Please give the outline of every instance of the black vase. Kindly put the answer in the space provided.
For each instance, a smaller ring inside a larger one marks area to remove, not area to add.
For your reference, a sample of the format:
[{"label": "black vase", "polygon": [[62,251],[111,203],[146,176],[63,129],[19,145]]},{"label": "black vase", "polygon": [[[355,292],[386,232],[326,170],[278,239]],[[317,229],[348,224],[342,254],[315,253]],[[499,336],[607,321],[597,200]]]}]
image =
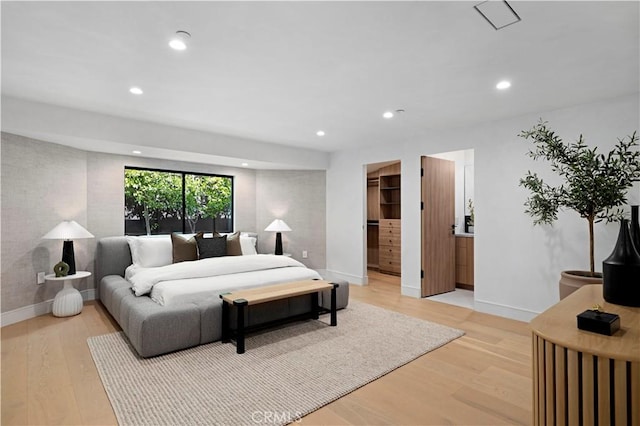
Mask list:
[{"label": "black vase", "polygon": [[629,306],[640,307],[640,255],[633,244],[629,230],[628,220],[622,218],[618,238],[612,254],[608,258],[603,261],[603,293],[604,299],[608,302],[620,305]]},{"label": "black vase", "polygon": [[631,239],[634,245],[637,252],[640,253],[640,231],[639,210],[640,206],[636,205],[631,206],[631,214],[630,233]]}]

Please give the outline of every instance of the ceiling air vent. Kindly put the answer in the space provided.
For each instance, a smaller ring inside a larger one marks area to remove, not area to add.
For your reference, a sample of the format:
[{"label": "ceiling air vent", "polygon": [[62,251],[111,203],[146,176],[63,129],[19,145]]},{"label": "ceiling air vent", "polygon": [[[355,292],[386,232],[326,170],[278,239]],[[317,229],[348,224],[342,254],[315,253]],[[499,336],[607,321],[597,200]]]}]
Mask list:
[{"label": "ceiling air vent", "polygon": [[486,20],[495,30],[498,30],[520,21],[521,19],[511,6],[505,0],[488,0],[475,5],[474,7]]}]

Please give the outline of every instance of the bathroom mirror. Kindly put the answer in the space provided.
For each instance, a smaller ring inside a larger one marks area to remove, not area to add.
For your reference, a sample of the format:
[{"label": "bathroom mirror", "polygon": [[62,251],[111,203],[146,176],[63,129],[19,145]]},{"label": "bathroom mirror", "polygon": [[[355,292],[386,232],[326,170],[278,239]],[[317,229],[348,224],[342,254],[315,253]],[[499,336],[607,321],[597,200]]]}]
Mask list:
[{"label": "bathroom mirror", "polygon": [[465,206],[464,210],[466,215],[470,215],[469,203],[470,199],[473,205],[475,205],[474,200],[474,165],[466,165],[464,168],[464,192]]},{"label": "bathroom mirror", "polygon": [[465,202],[464,207],[465,216],[464,229],[465,233],[474,233],[474,218],[475,220],[474,209],[475,204],[474,199],[474,165],[465,165],[464,170],[464,197]]}]

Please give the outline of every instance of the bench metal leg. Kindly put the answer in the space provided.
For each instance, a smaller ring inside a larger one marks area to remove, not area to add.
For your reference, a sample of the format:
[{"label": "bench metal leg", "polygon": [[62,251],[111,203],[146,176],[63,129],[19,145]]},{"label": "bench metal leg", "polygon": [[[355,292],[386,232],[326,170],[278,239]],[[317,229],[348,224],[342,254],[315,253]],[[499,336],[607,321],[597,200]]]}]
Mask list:
[{"label": "bench metal leg", "polygon": [[311,294],[311,301],[312,305],[311,310],[311,318],[317,320],[319,317],[318,296],[318,294],[319,293],[315,292]]},{"label": "bench metal leg", "polygon": [[230,342],[230,330],[229,319],[230,313],[229,304],[223,300],[222,305],[222,335],[221,339],[222,343],[226,343]]},{"label": "bench metal leg", "polygon": [[337,299],[336,290],[338,286],[338,284],[332,283],[333,287],[331,290],[331,320],[330,325],[333,326],[337,326]]},{"label": "bench metal leg", "polygon": [[245,308],[248,304],[247,300],[243,299],[234,300],[234,304],[237,308],[237,327],[236,336],[237,354],[241,354],[245,352],[245,324],[244,318]]}]

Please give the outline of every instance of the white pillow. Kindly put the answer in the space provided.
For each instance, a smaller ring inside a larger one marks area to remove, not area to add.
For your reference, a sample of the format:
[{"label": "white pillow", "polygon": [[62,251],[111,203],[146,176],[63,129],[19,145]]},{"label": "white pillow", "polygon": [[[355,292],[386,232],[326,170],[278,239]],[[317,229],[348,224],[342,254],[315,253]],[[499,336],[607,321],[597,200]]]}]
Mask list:
[{"label": "white pillow", "polygon": [[158,267],[172,264],[172,243],[169,235],[162,235],[158,236],[134,237],[127,237],[132,257],[133,264],[143,267]]},{"label": "white pillow", "polygon": [[256,245],[257,239],[253,237],[248,237],[240,235],[240,241],[242,253],[244,255],[253,255],[257,254]]}]

